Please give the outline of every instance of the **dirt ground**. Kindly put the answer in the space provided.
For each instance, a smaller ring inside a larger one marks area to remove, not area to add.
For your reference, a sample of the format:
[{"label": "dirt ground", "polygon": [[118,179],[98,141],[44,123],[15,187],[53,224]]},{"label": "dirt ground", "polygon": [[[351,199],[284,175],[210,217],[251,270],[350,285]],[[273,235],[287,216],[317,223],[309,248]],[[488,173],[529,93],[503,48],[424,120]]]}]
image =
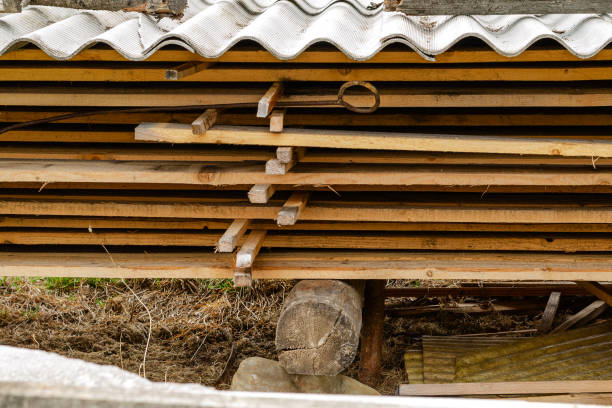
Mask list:
[{"label": "dirt ground", "polygon": [[[283,300],[295,282],[287,281],[259,281],[250,289],[235,290],[228,280],[128,280],[36,279],[0,278],[0,344],[41,349],[97,363],[114,365],[145,376],[154,381],[191,382],[227,389],[238,364],[246,357],[257,356],[274,359],[276,355],[274,344],[275,326]],[[420,317],[386,317],[382,383],[377,388],[382,394],[392,394],[399,383],[405,382],[402,353],[422,335],[442,335],[495,332],[536,328],[541,311],[507,314],[460,315],[441,312]],[[562,304],[558,319],[578,310],[593,300],[587,297]],[[387,299],[388,304],[436,304],[438,299]],[[390,286],[421,285],[433,283],[391,281]],[[223,378],[219,379],[228,360],[233,343],[235,355]],[[358,365],[357,360],[345,371],[348,376],[356,377]],[[453,284],[449,282],[433,282],[436,286]]]}]

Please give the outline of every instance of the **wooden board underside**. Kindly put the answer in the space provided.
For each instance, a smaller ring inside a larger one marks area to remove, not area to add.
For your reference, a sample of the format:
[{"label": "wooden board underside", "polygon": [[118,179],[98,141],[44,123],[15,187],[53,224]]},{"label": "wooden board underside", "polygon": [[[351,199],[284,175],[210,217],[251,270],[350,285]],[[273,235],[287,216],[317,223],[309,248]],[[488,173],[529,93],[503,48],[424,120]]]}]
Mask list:
[{"label": "wooden board underside", "polygon": [[552,381],[530,382],[505,382],[483,383],[427,384],[401,384],[399,390],[399,395],[406,396],[446,396],[469,395],[491,395],[536,394],[601,393],[612,392],[612,381],[608,380],[595,381]]},{"label": "wooden board underside", "polygon": [[[490,250],[503,251],[551,251],[572,253],[583,252],[612,251],[612,238],[603,236],[516,235],[498,234],[437,234],[433,233],[413,234],[393,234],[358,232],[351,233],[325,232],[316,233],[312,232],[288,233],[279,231],[272,234],[267,234],[263,242],[263,247],[341,249],[377,249],[384,248],[388,250],[437,250],[486,251]],[[224,231],[210,231],[195,233],[112,231],[58,231],[30,230],[8,231],[0,231],[0,242],[6,245],[94,245],[117,246],[193,246],[214,247]],[[246,236],[238,240],[239,245],[245,242]]]},{"label": "wooden board underside", "polygon": [[[265,173],[264,165],[209,163],[203,164],[168,162],[80,161],[35,160],[31,161],[0,160],[0,183],[110,183],[173,184],[223,186],[257,184],[286,185],[321,185],[336,186],[340,185],[405,186],[577,186],[612,186],[612,171],[607,169],[593,170],[562,169],[478,168],[411,167],[372,165],[355,165],[335,166],[300,165],[284,175],[271,175]],[[610,143],[610,156],[612,156],[612,143]]]},{"label": "wooden board underside", "polygon": [[[557,66],[522,66],[515,64],[508,66],[434,66],[430,65],[412,66],[341,65],[337,66],[276,64],[251,66],[243,64],[216,64],[186,77],[181,80],[192,82],[265,82],[288,81],[318,81],[333,82],[356,81],[405,81],[438,82],[497,81],[532,81],[545,82],[610,80],[612,76],[612,67],[599,64],[591,66],[588,62],[579,65],[573,64]],[[166,80],[165,75],[167,70],[176,66],[168,64],[143,64],[139,63],[121,64],[86,64],[78,62],[62,63],[4,64],[0,62],[0,78],[5,81],[28,82],[32,81],[119,82],[161,82]]]},{"label": "wooden board underside", "polygon": [[[612,280],[612,263],[609,256],[579,255],[502,254],[484,253],[432,253],[386,252],[372,251],[355,253],[332,251],[318,252],[262,253],[257,257],[252,271],[253,279],[467,279],[490,280],[508,279],[519,280]],[[157,254],[151,253],[111,253],[112,258],[102,248],[96,253],[0,253],[0,276],[34,276],[154,278],[233,278],[234,266],[233,254],[215,254],[198,252]]]},{"label": "wooden board underside", "polygon": [[[575,208],[569,207],[465,207],[452,208],[424,206],[377,206],[318,204],[313,203],[305,208],[300,215],[300,221],[341,221],[412,222],[462,222],[485,223],[526,223],[531,224],[568,223],[607,224],[612,222],[612,207]],[[172,218],[263,219],[274,220],[283,205],[258,205],[223,203],[165,203],[161,202],[135,203],[121,201],[85,202],[65,200],[48,201],[6,200],[0,201],[0,213],[7,215],[48,215],[110,217],[131,217]]]},{"label": "wooden board underside", "polygon": [[[234,103],[250,103],[255,106],[267,88],[259,86],[244,88],[225,88],[218,85],[198,86],[163,86],[129,87],[113,85],[82,86],[72,85],[69,89],[62,85],[32,85],[24,84],[18,87],[3,83],[0,89],[0,100],[10,101],[11,106],[62,106],[110,107],[175,106],[223,104]],[[593,87],[577,86],[569,87],[514,86],[510,87],[496,86],[463,87],[454,85],[443,87],[434,86],[422,87],[407,87],[403,85],[388,87],[383,85],[378,86],[382,107],[424,108],[461,107],[601,107],[612,106],[612,90],[603,86]],[[337,88],[322,86],[315,91],[311,89],[289,90],[278,102],[300,102],[316,100],[337,100]],[[371,106],[373,99],[370,94],[356,93],[347,97],[347,101],[358,106]],[[339,105],[332,105],[339,109]]]}]

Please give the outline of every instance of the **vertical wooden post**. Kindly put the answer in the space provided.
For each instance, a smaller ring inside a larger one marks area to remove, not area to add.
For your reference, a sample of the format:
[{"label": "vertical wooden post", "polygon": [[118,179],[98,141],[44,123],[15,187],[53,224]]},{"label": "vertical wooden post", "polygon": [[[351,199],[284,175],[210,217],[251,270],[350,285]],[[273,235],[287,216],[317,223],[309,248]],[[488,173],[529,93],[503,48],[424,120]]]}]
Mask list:
[{"label": "vertical wooden post", "polygon": [[380,379],[382,356],[383,330],[384,322],[384,306],[385,298],[384,291],[387,280],[367,280],[364,292],[364,298],[363,321],[361,333],[361,348],[360,355],[359,380],[364,383],[371,386],[377,385]]}]

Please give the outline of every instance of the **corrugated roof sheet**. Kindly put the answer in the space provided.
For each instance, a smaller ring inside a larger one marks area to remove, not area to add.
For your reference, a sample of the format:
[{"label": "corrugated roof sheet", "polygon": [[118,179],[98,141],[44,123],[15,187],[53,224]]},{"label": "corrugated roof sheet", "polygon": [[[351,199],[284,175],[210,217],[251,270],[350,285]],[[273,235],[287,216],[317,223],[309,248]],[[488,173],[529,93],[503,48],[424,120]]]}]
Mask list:
[{"label": "corrugated roof sheet", "polygon": [[75,10],[52,7],[30,6],[21,13],[0,16],[0,54],[26,43],[34,44],[53,57],[59,59],[69,59],[80,51],[97,43],[106,43],[130,60],[143,60],[165,45],[176,44],[207,57],[218,57],[242,40],[254,40],[280,59],[292,59],[313,44],[324,42],[332,44],[354,60],[367,60],[390,43],[403,43],[418,51],[426,58],[442,53],[464,37],[478,37],[504,56],[516,56],[540,39],[551,38],[579,57],[585,58],[593,56],[612,41],[612,14],[598,15],[587,14],[575,15],[442,16],[412,17],[396,12],[382,12],[381,6],[371,9],[369,0],[220,0],[190,0],[185,16],[179,20],[168,18],[159,19],[138,13]]}]

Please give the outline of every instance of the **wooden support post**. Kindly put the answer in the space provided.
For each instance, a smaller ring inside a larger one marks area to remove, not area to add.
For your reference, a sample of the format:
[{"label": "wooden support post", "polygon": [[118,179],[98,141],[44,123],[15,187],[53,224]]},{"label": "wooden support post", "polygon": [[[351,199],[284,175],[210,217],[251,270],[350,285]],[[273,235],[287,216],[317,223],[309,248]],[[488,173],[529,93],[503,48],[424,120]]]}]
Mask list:
[{"label": "wooden support post", "polygon": [[275,193],[276,189],[273,185],[267,184],[256,184],[250,189],[248,193],[248,197],[250,202],[256,204],[266,204],[271,197]]},{"label": "wooden support post", "polygon": [[254,230],[249,235],[237,254],[236,258],[234,276],[234,286],[239,287],[250,287],[252,284],[251,270],[256,257],[262,245],[267,232],[266,230]]},{"label": "wooden support post", "polygon": [[353,361],[357,353],[362,320],[363,289],[365,281],[311,280],[302,280],[294,287],[285,300],[277,325],[276,336],[276,348],[279,353],[279,362],[288,373],[307,375],[337,375]]},{"label": "wooden support post", "polygon": [[309,198],[309,192],[294,192],[283,206],[279,212],[277,216],[277,225],[282,226],[295,225],[301,213],[306,206],[307,202]]},{"label": "wooden support post", "polygon": [[384,323],[384,304],[385,298],[384,293],[386,282],[385,280],[368,280],[365,285],[364,296],[363,323],[361,334],[361,346],[359,372],[358,378],[362,382],[373,387],[379,383],[380,377],[382,358],[383,329]]},{"label": "wooden support post", "polygon": [[217,247],[217,252],[226,253],[233,252],[239,241],[242,237],[246,231],[251,221],[247,219],[235,219],[219,240]]},{"label": "wooden support post", "polygon": [[542,316],[538,330],[541,333],[546,333],[550,332],[560,301],[561,296],[561,292],[552,292],[549,297],[546,307]]},{"label": "wooden support post", "polygon": [[284,121],[285,109],[274,109],[270,116],[270,132],[275,133],[282,133],[284,126]]},{"label": "wooden support post", "polygon": [[165,75],[165,80],[180,80],[208,68],[212,63],[198,62],[187,62],[175,68],[171,68],[166,70]]},{"label": "wooden support post", "polygon": [[216,109],[208,109],[200,115],[196,120],[192,122],[192,129],[193,135],[201,136],[205,134],[207,130],[211,128],[216,122],[218,113]]},{"label": "wooden support post", "polygon": [[606,310],[609,306],[602,300],[597,300],[579,312],[571,316],[561,324],[554,329],[553,329],[551,333],[556,333],[564,331],[574,326],[578,326],[586,324],[596,318]]},{"label": "wooden support post", "polygon": [[597,282],[591,281],[575,281],[575,283],[583,288],[606,303],[608,306],[612,306],[612,294],[603,286]]},{"label": "wooden support post", "polygon": [[258,102],[257,117],[261,118],[265,118],[269,116],[277,102],[280,98],[283,92],[284,87],[281,82],[275,82]]}]

